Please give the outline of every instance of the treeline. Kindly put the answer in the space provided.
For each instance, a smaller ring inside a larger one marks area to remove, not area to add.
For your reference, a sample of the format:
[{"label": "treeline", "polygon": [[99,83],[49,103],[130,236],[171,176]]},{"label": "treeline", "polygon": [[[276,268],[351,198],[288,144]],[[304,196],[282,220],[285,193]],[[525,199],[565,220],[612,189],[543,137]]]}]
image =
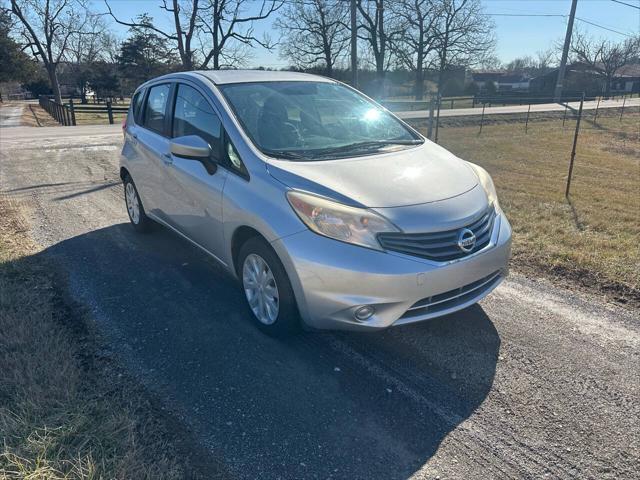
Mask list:
[{"label": "treeline", "polygon": [[[31,82],[33,90],[48,83],[56,99],[61,97],[60,84],[75,85],[82,96],[90,89],[103,95],[129,92],[140,82],[162,73],[179,70],[237,68],[248,64],[256,46],[276,51],[296,69],[311,70],[330,76],[341,76],[347,69],[351,29],[349,19],[350,0],[161,0],[159,6],[132,19],[121,18],[116,11],[117,3],[105,2],[105,11],[93,11],[97,5],[84,0],[8,0],[1,13],[8,26],[5,36],[15,42],[19,50],[27,52],[40,64],[43,78]],[[449,66],[476,64],[493,50],[493,24],[482,13],[480,0],[356,0],[358,52],[363,81],[373,90],[381,88],[388,71],[399,71],[415,80],[416,95],[421,96],[426,72],[446,71]],[[121,43],[111,33],[107,19],[129,27],[128,37]],[[256,35],[256,27],[272,16],[276,17],[272,34]],[[442,77],[435,82],[441,86]]]},{"label": "treeline", "polygon": [[[410,86],[411,93],[421,100],[427,85],[438,94],[460,94],[464,89],[464,68],[496,66],[494,24],[483,9],[480,0],[353,0],[267,0],[162,0],[149,11],[131,19],[120,17],[115,0],[105,0],[104,4],[87,0],[4,0],[0,12],[0,43],[2,59],[2,80],[28,81],[31,90],[50,88],[57,99],[61,98],[61,84],[72,87],[83,99],[89,89],[101,96],[127,95],[141,82],[161,74],[180,70],[239,68],[249,65],[257,46],[276,52],[294,69],[314,72],[347,81],[353,78],[350,66],[352,34],[356,36],[358,87],[377,97],[388,92],[389,84]],[[619,44],[578,41],[573,50],[575,58],[590,65],[610,81],[623,51],[624,63],[637,56],[638,38],[631,38]],[[112,34],[109,21],[129,27],[127,37],[122,42]],[[268,20],[272,26],[270,34],[257,35],[256,30]],[[538,63],[548,66],[551,57],[548,52]],[[355,10],[355,30],[351,25],[351,8]],[[34,77],[34,71],[42,71],[41,78]],[[520,63],[532,63],[525,57]]]}]

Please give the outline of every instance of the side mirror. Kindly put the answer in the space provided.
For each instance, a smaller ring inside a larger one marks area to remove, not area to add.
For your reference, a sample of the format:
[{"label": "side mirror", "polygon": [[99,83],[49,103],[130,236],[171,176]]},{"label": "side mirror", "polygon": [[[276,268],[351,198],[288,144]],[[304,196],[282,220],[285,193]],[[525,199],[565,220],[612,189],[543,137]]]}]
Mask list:
[{"label": "side mirror", "polygon": [[208,142],[199,136],[195,135],[189,135],[172,139],[170,145],[170,152],[177,157],[199,161],[201,162],[209,174],[213,174],[217,171],[217,166],[214,160],[211,159],[212,150]]},{"label": "side mirror", "polygon": [[183,136],[172,139],[170,146],[170,150],[173,155],[193,159],[199,159],[209,157],[211,153],[211,149],[208,143],[200,137],[196,135],[191,135],[187,136]]}]

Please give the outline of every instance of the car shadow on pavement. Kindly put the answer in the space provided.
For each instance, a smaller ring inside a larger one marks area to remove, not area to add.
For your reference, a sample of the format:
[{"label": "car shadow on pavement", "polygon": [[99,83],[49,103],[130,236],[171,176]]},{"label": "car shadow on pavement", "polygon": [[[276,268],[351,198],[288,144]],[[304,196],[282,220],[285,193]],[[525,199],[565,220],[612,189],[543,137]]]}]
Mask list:
[{"label": "car shadow on pavement", "polygon": [[88,307],[110,346],[168,408],[185,421],[200,439],[239,478],[408,478],[434,455],[444,438],[482,404],[492,385],[501,341],[493,324],[480,306],[424,323],[400,327],[377,333],[303,333],[287,339],[276,339],[263,335],[253,326],[237,283],[212,259],[161,227],[149,235],[136,235],[128,224],[118,224],[62,241],[41,252],[62,267],[72,297]]}]

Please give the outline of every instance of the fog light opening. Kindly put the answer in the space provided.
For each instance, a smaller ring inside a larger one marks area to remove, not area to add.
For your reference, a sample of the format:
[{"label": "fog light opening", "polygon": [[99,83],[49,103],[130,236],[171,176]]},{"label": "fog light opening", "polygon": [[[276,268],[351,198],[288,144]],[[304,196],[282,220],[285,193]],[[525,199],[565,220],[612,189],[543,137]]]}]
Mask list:
[{"label": "fog light opening", "polygon": [[356,320],[360,321],[364,321],[370,318],[375,312],[375,308],[372,306],[365,305],[365,306],[358,307],[354,312],[354,316]]}]

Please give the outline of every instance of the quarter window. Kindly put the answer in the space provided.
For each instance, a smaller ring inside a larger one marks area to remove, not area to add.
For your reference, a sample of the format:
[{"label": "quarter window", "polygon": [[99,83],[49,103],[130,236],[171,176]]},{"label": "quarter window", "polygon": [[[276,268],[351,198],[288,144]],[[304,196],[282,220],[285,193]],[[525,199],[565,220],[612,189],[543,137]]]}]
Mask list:
[{"label": "quarter window", "polygon": [[141,109],[142,105],[143,96],[143,91],[138,91],[135,95],[133,100],[132,103],[132,111],[133,119],[137,122],[139,118],[139,113]]},{"label": "quarter window", "polygon": [[144,126],[159,133],[163,133],[167,105],[169,96],[170,88],[170,84],[162,84],[150,88],[145,109]]},{"label": "quarter window", "polygon": [[219,157],[221,134],[221,123],[218,117],[209,103],[202,94],[190,86],[179,83],[177,93],[174,113],[172,137],[177,137],[189,135],[198,135],[210,144],[215,157]]}]

